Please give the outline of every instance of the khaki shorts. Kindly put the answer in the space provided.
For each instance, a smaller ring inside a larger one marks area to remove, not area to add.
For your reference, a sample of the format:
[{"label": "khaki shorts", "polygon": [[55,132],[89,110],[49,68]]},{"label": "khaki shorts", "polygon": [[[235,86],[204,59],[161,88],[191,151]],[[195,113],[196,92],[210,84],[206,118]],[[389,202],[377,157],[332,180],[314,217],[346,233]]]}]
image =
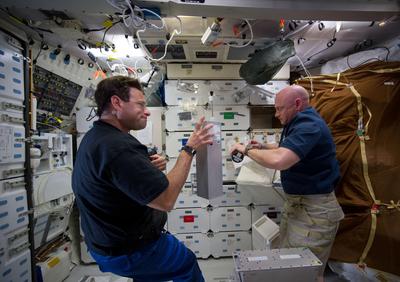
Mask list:
[{"label": "khaki shorts", "polygon": [[308,247],[321,261],[323,265],[320,270],[319,275],[323,274],[327,261],[329,257],[331,248],[333,244],[340,220],[344,218],[343,212],[335,197],[334,192],[328,194],[308,195],[294,195],[286,194],[286,200],[283,211],[280,227],[280,248],[303,247]]}]

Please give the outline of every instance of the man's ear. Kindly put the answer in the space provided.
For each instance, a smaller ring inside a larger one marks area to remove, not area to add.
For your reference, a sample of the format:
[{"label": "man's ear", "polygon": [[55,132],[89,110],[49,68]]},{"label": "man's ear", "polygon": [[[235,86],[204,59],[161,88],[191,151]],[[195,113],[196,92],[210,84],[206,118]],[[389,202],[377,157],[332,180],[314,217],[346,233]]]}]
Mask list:
[{"label": "man's ear", "polygon": [[299,108],[301,106],[301,102],[302,102],[300,98],[296,98],[295,101],[296,108]]},{"label": "man's ear", "polygon": [[121,100],[118,96],[114,95],[112,97],[111,95],[110,102],[111,106],[116,110],[120,110],[121,108]]}]

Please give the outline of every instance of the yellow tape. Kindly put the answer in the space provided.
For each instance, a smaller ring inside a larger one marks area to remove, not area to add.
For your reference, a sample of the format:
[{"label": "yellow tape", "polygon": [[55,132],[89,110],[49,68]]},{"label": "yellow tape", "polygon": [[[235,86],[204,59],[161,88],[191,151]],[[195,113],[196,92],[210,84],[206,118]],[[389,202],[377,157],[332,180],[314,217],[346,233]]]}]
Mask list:
[{"label": "yellow tape", "polygon": [[49,268],[51,268],[55,266],[60,263],[60,259],[57,257],[55,257],[51,259],[47,264]]},{"label": "yellow tape", "polygon": [[[368,168],[368,164],[365,145],[365,136],[359,136],[360,144],[360,150],[362,161],[363,172],[364,178],[366,184],[370,195],[375,204],[379,204],[380,202],[376,200],[371,181],[369,175]],[[358,265],[365,265],[365,260],[373,244],[376,232],[377,222],[377,217],[376,212],[371,207],[371,226],[369,236],[366,244],[359,260]],[[357,90],[352,85],[350,88],[352,92],[355,96],[357,100],[357,107],[359,115],[359,119],[363,121],[363,110],[362,106],[361,96]]]},{"label": "yellow tape", "polygon": [[110,20],[107,20],[103,22],[103,26],[107,28],[111,27],[113,24],[114,23]]}]

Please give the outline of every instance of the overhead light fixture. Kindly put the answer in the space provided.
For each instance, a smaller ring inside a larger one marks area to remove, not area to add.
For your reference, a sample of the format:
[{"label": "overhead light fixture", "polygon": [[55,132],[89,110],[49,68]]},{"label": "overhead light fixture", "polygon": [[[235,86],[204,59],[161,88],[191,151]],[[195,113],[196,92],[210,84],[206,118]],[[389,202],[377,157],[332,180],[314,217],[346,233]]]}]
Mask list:
[{"label": "overhead light fixture", "polygon": [[377,24],[379,25],[377,26],[382,27],[386,25],[386,21],[382,21]]}]

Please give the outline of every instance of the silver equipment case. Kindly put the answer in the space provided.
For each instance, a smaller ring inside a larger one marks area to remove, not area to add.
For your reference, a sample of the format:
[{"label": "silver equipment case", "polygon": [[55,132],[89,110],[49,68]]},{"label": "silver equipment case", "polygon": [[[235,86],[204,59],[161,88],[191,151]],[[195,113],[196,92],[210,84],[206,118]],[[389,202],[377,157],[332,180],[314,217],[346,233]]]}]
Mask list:
[{"label": "silver equipment case", "polygon": [[234,252],[233,257],[236,274],[236,282],[249,282],[272,281],[276,282],[285,281],[308,282],[316,280],[319,269],[322,265],[321,261],[307,248],[282,248],[282,249],[243,251]]}]

